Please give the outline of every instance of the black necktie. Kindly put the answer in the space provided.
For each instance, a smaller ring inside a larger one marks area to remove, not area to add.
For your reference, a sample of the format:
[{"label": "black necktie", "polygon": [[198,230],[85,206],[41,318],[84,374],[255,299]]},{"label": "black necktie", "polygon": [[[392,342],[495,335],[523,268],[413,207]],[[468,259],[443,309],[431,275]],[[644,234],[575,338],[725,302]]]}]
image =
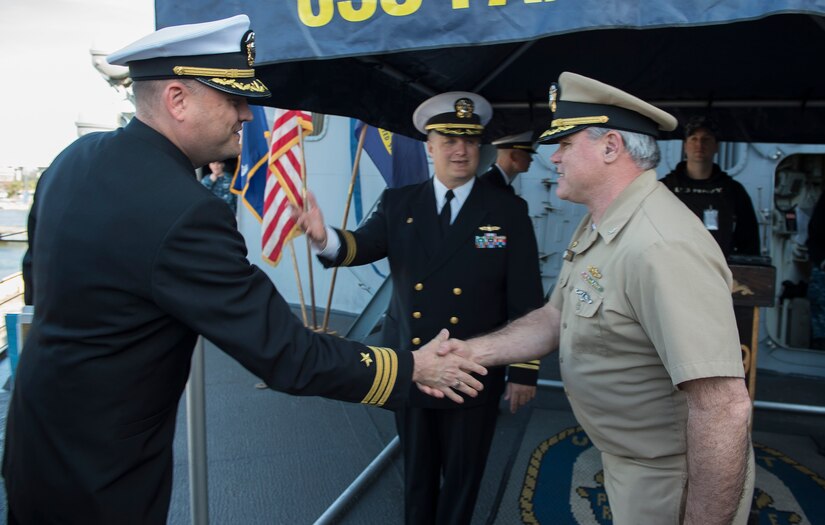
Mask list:
[{"label": "black necktie", "polygon": [[453,190],[448,190],[445,195],[445,203],[440,213],[439,217],[440,229],[442,238],[445,237],[450,225],[451,217],[451,206],[450,202],[454,196]]}]

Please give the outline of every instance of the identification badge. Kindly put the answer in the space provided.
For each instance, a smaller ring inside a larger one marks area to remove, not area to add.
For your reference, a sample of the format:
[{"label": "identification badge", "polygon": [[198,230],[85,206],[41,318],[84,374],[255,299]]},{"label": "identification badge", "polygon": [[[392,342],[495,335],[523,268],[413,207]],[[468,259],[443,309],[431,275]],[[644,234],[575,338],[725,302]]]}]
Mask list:
[{"label": "identification badge", "polygon": [[705,226],[707,230],[719,230],[718,214],[718,210],[710,207],[705,209],[703,215],[703,221]]}]

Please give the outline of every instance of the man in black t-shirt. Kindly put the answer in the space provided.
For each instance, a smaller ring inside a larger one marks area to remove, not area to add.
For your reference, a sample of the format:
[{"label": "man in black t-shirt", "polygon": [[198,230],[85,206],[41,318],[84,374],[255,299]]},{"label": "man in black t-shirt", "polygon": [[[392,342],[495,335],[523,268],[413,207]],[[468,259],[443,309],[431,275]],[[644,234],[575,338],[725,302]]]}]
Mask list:
[{"label": "man in black t-shirt", "polygon": [[759,255],[760,249],[758,224],[750,197],[742,185],[731,177],[712,161],[718,149],[718,127],[712,119],[705,117],[692,117],[685,126],[685,138],[684,145],[685,159],[661,181],[700,218],[719,245],[726,257],[733,255]]}]

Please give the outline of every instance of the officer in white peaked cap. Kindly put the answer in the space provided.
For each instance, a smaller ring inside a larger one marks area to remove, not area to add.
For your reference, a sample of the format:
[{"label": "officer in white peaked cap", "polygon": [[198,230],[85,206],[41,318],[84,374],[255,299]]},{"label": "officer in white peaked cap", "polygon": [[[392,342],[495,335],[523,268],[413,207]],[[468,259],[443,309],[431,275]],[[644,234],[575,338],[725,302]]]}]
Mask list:
[{"label": "officer in white peaked cap", "polygon": [[541,141],[559,143],[550,159],[557,169],[556,194],[562,199],[586,205],[587,211],[562,256],[562,267],[548,304],[507,326],[507,330],[467,342],[447,342],[445,350],[461,350],[486,366],[540,357],[557,348],[565,390],[575,416],[601,454],[607,503],[599,512],[611,513],[614,525],[648,523],[671,525],[710,523],[746,524],[752,499],[754,464],[749,429],[751,402],[746,386],[738,332],[731,301],[731,273],[717,244],[698,219],[655,177],[660,155],[656,139],[659,130],[674,130],[677,119],[657,107],[617,88],[583,76],[565,72],[550,90],[551,124]]},{"label": "officer in white peaked cap", "polygon": [[265,98],[271,95],[266,86],[255,77],[254,63],[255,59],[255,37],[246,15],[237,15],[230,18],[204,23],[163,28],[111,54],[106,59],[112,65],[129,66],[130,76],[134,81],[149,80],[192,78],[219,91],[251,98]]},{"label": "officer in white peaked cap", "polygon": [[[422,345],[446,326],[452,336],[467,337],[490,331],[543,303],[536,242],[526,203],[476,180],[482,134],[493,113],[490,103],[478,94],[460,91],[439,94],[423,102],[413,113],[414,126],[427,137],[426,147],[433,161],[434,177],[422,183],[385,190],[375,213],[355,231],[344,231],[326,226],[317,207],[300,214],[298,221],[318,248],[321,261],[325,266],[357,266],[388,258],[392,272],[393,294],[386,322],[395,338],[384,343],[417,354]],[[485,387],[479,396],[460,405],[430,398],[413,388],[409,406],[396,412],[396,424],[403,448],[405,479],[405,523],[410,524],[470,524],[496,423],[500,397],[504,391],[513,412],[534,397],[539,365],[536,361],[493,370],[481,380]],[[464,384],[456,382],[455,391],[464,394]]]},{"label": "officer in white peaked cap", "polygon": [[480,136],[493,114],[492,106],[485,98],[475,93],[459,91],[441,93],[432,97],[420,104],[413,114],[413,122],[417,130],[426,135],[432,130],[443,135],[468,136]]},{"label": "officer in white peaked cap", "polygon": [[532,155],[536,153],[532,130],[521,133],[505,136],[491,142],[497,149],[497,156],[495,162],[486,173],[482,174],[479,178],[509,192],[514,193],[512,184],[518,174],[528,171],[532,161]]},{"label": "officer in white peaked cap", "polygon": [[230,208],[195,179],[195,169],[211,161],[239,155],[242,125],[253,117],[246,100],[270,94],[254,73],[254,40],[245,14],[224,20],[162,29],[109,56],[113,64],[127,64],[134,78],[136,116],[122,130],[84,135],[63,151],[39,180],[29,224],[29,286],[34,285],[34,321],[18,365],[8,414],[3,466],[9,523],[165,524],[171,495],[175,420],[198,334],[205,336],[276,390],[394,408],[407,404],[414,379],[439,395],[462,401],[451,386],[459,381],[468,400],[483,386],[469,373],[485,370],[456,355],[446,360],[434,354],[438,342],[423,345],[416,357],[387,348],[372,347],[308,330],[297,320],[266,274],[248,261],[246,247]]}]

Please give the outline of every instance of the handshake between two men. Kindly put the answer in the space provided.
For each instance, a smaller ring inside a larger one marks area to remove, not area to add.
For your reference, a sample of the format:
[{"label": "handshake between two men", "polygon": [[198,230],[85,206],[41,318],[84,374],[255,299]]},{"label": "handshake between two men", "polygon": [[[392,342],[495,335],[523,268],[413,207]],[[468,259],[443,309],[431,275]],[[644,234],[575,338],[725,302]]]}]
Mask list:
[{"label": "handshake between two men", "polygon": [[436,398],[442,398],[446,397],[457,403],[462,403],[463,399],[458,393],[464,394],[471,397],[476,397],[483,388],[482,383],[474,377],[473,372],[482,375],[488,374],[486,368],[474,362],[468,354],[466,343],[453,339],[449,339],[449,333],[447,329],[442,329],[439,334],[419,350],[412,353],[414,362],[413,380],[421,391]]}]

